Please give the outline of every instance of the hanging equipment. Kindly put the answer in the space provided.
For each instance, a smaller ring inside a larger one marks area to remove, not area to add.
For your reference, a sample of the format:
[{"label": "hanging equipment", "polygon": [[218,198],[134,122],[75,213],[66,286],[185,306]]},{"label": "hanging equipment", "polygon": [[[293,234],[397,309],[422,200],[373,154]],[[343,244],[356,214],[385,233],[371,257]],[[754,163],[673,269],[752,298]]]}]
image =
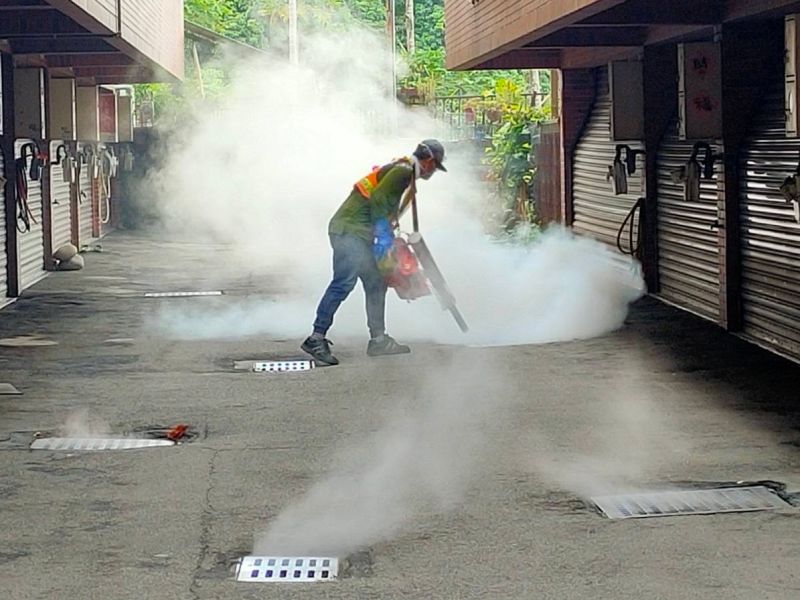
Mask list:
[{"label": "hanging equipment", "polygon": [[27,143],[22,146],[20,152],[20,157],[15,160],[16,197],[18,210],[16,227],[20,233],[25,233],[31,231],[31,222],[38,224],[28,204],[28,169],[27,158],[29,153],[33,162],[36,151],[35,143]]}]

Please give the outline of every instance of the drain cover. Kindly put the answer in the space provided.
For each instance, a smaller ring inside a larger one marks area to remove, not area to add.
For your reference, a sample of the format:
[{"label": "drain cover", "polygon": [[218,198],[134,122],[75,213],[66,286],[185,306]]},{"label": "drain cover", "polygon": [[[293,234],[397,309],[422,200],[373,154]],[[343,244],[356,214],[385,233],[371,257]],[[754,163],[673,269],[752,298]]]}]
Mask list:
[{"label": "drain cover", "polygon": [[253,372],[286,372],[309,371],[315,367],[315,363],[310,360],[292,360],[288,361],[275,361],[255,362],[252,367]]},{"label": "drain cover", "polygon": [[0,395],[23,395],[13,384],[7,383],[0,383]]},{"label": "drain cover", "polygon": [[166,297],[185,297],[208,296],[219,296],[224,295],[222,291],[217,290],[215,291],[194,291],[172,292],[149,292],[144,294],[145,297],[155,298]]},{"label": "drain cover", "polygon": [[50,438],[40,438],[33,441],[29,448],[36,450],[55,450],[59,451],[86,450],[96,451],[105,450],[123,450],[170,446],[175,446],[174,442],[169,440],[155,439],[113,438],[65,438],[54,437]]},{"label": "drain cover", "polygon": [[57,342],[47,339],[37,335],[23,335],[15,337],[0,339],[0,346],[9,347],[40,347],[53,346],[57,345]]},{"label": "drain cover", "polygon": [[641,518],[646,517],[757,511],[780,509],[793,507],[765,486],[751,486],[700,490],[643,493],[626,495],[592,497],[591,501],[607,516],[611,519]]},{"label": "drain cover", "polygon": [[335,580],[338,576],[339,562],[337,558],[323,557],[270,557],[248,556],[241,559],[236,581],[249,582],[274,582],[278,583],[287,582],[295,583],[329,581]]}]

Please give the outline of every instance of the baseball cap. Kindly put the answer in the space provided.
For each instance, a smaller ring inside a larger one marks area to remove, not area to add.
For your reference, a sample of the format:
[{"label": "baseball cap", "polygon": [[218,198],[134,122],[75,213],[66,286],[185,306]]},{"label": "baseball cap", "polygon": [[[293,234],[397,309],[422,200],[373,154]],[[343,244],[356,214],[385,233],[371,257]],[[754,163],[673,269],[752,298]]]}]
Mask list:
[{"label": "baseball cap", "polygon": [[422,155],[423,157],[432,156],[436,162],[437,168],[442,171],[447,172],[447,169],[442,165],[445,154],[444,146],[437,139],[426,139],[421,142],[417,148],[414,154],[419,156]]}]

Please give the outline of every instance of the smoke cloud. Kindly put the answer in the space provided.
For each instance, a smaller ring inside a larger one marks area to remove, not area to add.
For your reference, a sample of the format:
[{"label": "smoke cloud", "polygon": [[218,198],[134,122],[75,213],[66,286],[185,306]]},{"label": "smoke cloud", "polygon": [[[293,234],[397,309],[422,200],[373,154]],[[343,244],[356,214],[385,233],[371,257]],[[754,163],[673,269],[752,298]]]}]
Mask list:
[{"label": "smoke cloud", "polygon": [[466,493],[480,476],[490,469],[485,459],[493,450],[487,433],[501,421],[507,404],[506,381],[488,376],[486,360],[467,355],[458,357],[439,374],[432,372],[409,385],[408,395],[415,405],[408,416],[395,415],[379,432],[343,451],[330,474],[296,503],[280,514],[256,542],[255,552],[265,554],[316,554],[342,556],[392,536],[421,515],[451,510],[460,505]]},{"label": "smoke cloud", "polygon": [[80,409],[70,414],[67,418],[64,424],[59,430],[59,434],[64,437],[73,438],[98,438],[107,436],[111,430],[110,425],[102,419],[94,415],[91,415],[87,409]]},{"label": "smoke cloud", "polygon": [[[447,135],[426,111],[401,108],[386,98],[385,61],[380,42],[366,33],[332,39],[318,38],[308,42],[302,66],[294,67],[273,59],[249,60],[228,66],[233,82],[220,110],[199,112],[191,131],[177,133],[166,167],[155,181],[159,190],[156,207],[169,234],[212,244],[229,244],[223,257],[210,252],[198,258],[198,270],[223,260],[229,277],[277,280],[281,295],[230,301],[208,311],[163,310],[154,325],[172,337],[194,339],[249,336],[304,337],[309,332],[317,304],[330,278],[330,253],[326,224],[359,177],[393,157],[409,154],[421,138]],[[629,303],[642,295],[643,285],[637,263],[616,255],[598,243],[558,229],[547,232],[530,248],[492,243],[481,221],[490,202],[485,184],[477,175],[480,156],[446,142],[448,171],[418,185],[421,229],[472,330],[465,337],[432,296],[408,304],[389,293],[387,316],[390,332],[404,340],[484,345],[537,343],[591,337],[613,330],[623,323]],[[358,289],[338,313],[331,337],[364,336],[363,296]]]},{"label": "smoke cloud", "polygon": [[[476,174],[481,157],[448,144],[444,130],[423,111],[403,109],[387,99],[386,63],[381,42],[362,31],[336,38],[307,40],[299,68],[270,58],[227,65],[233,83],[220,110],[199,112],[190,131],[176,133],[169,159],[156,181],[159,191],[154,205],[168,234],[229,248],[221,256],[211,250],[197,260],[198,277],[222,260],[229,281],[262,279],[273,287],[260,298],[236,299],[236,289],[205,310],[161,309],[152,325],[170,337],[188,339],[237,338],[256,335],[300,340],[309,333],[317,303],[329,281],[331,256],[326,224],[357,180],[375,165],[411,152],[421,138],[441,137],[448,152],[448,173],[419,184],[420,220],[422,231],[472,331],[464,336],[432,296],[407,305],[389,293],[388,330],[399,339],[470,345],[513,345],[577,339],[605,334],[623,324],[629,304],[644,292],[638,265],[611,252],[605,246],[557,228],[545,232],[535,244],[525,248],[490,241],[482,222],[489,201],[485,184]],[[492,375],[491,365],[470,363],[471,350],[462,349],[444,371],[421,376],[405,394],[423,406],[412,415],[389,419],[383,430],[349,450],[370,459],[353,465],[348,460],[275,519],[256,545],[256,552],[342,554],[390,537],[424,513],[453,509],[491,464],[487,457],[498,451],[486,435],[508,416],[506,377]],[[358,289],[337,314],[331,337],[364,336],[363,296]]]}]

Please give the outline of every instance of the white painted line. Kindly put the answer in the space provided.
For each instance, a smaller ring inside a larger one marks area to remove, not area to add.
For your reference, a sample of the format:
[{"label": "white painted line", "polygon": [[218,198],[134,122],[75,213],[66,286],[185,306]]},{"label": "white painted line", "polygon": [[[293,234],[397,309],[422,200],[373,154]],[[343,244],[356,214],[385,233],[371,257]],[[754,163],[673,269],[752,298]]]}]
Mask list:
[{"label": "white painted line", "polygon": [[194,291],[172,292],[148,292],[143,295],[146,297],[153,298],[176,297],[187,297],[210,296],[219,296],[223,295],[223,291],[215,290],[217,291]]}]

